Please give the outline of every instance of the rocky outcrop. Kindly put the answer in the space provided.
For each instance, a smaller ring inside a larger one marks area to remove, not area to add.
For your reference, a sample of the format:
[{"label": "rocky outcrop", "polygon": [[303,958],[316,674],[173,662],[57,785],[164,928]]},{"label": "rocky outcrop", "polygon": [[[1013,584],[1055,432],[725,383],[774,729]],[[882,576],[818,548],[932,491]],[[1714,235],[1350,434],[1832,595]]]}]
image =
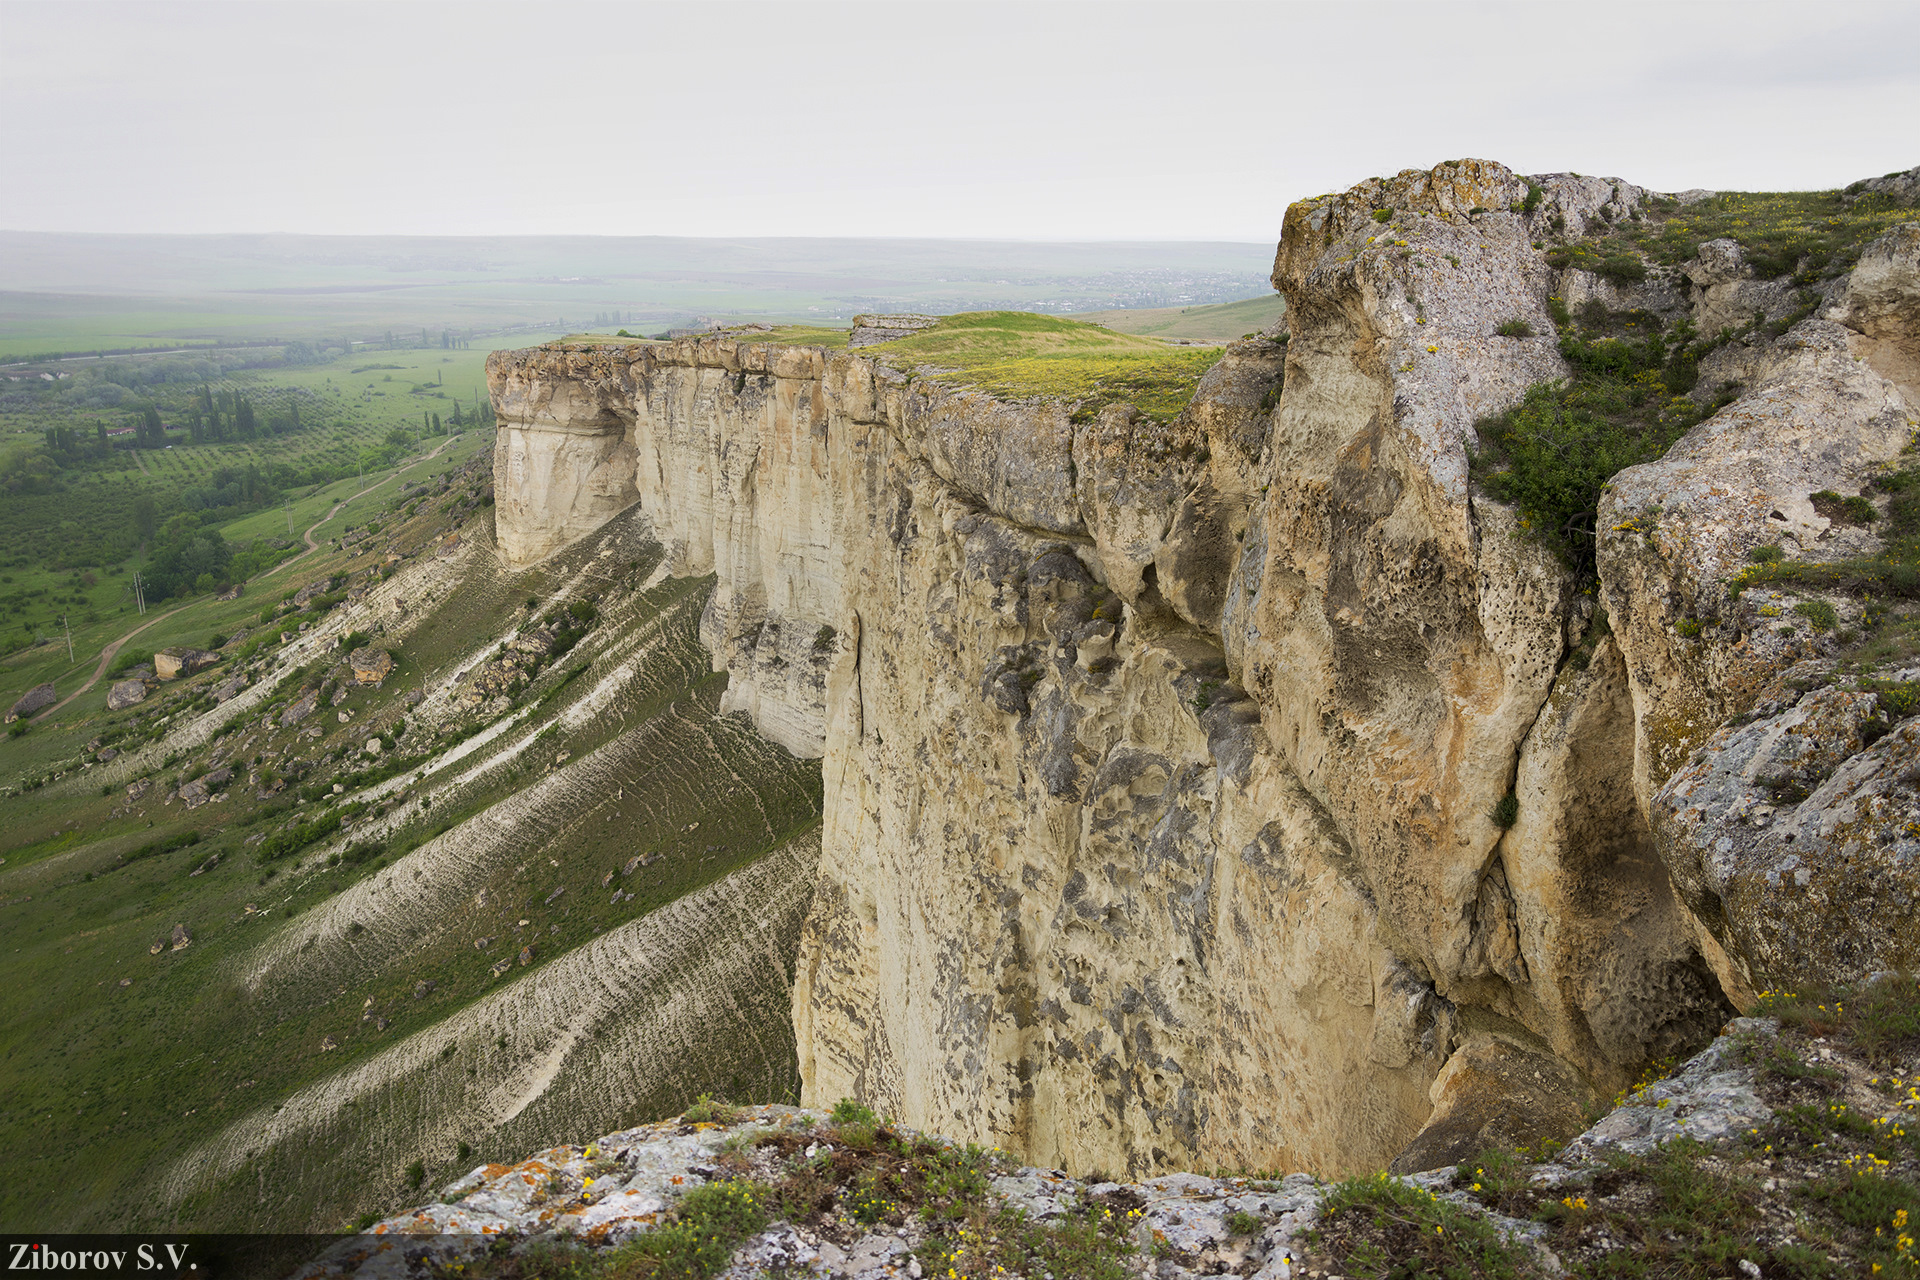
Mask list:
[{"label": "rocky outcrop", "polygon": [[157,677],[164,681],[189,676],[216,664],[219,660],[218,655],[206,650],[188,647],[177,647],[158,651],[154,656],[154,666]]},{"label": "rocky outcrop", "polygon": [[933,327],[938,321],[938,317],[915,314],[889,314],[885,315],[855,315],[848,343],[849,349],[856,349],[888,342]]},{"label": "rocky outcrop", "polygon": [[110,686],[106,702],[108,711],[121,710],[143,701],[147,695],[147,687],[144,681],[137,679],[129,679],[113,682]]},{"label": "rocky outcrop", "polygon": [[394,670],[395,662],[387,650],[367,646],[353,650],[350,656],[349,663],[353,678],[357,683],[377,685]]},{"label": "rocky outcrop", "polygon": [[527,565],[585,535],[634,502],[637,456],[629,442],[630,402],[595,376],[596,360],[578,358],[550,364],[539,376],[501,385],[494,394],[498,424],[495,454],[496,527],[500,550],[511,566]]},{"label": "rocky outcrop", "polygon": [[1008,1146],[1041,1163],[1145,1172],[1181,1165],[1338,1170],[1439,1158],[1499,1128],[1501,1097],[1536,1096],[1510,1129],[1563,1137],[1579,1104],[1622,1088],[1642,1062],[1701,1043],[1745,995],[1737,950],[1758,944],[1711,925],[1653,798],[1722,720],[1797,655],[1744,629],[1704,656],[1678,634],[1762,533],[1818,541],[1830,528],[1808,495],[1852,483],[1906,442],[1901,388],[1914,268],[1898,230],[1781,342],[1741,348],[1750,390],[1657,463],[1623,472],[1607,501],[1599,571],[1611,629],[1575,576],[1468,480],[1472,424],[1567,370],[1552,335],[1551,295],[1670,310],[1767,305],[1732,254],[1631,291],[1579,270],[1554,271],[1535,245],[1548,225],[1632,216],[1649,195],[1627,184],[1459,161],[1291,207],[1274,269],[1291,332],[1234,343],[1172,424],[1117,406],[1081,421],[1057,404],[1008,404],[895,370],[875,356],[716,338],[637,347],[569,346],[494,355],[501,545],[511,560],[564,541],[622,494],[624,480],[554,489],[575,458],[627,472],[675,571],[719,577],[700,630],[737,708],[794,752],[825,755],[825,845],[793,996],[806,1101],[858,1096],[916,1126]]},{"label": "rocky outcrop", "polygon": [[1920,667],[1896,671],[1888,693],[1831,683],[1831,663],[1810,662],[1794,667],[1742,716],[1715,733],[1654,797],[1654,820],[1663,855],[1695,916],[1727,952],[1741,989],[1755,992],[1782,982],[1851,984],[1878,972],[1909,971],[1920,965],[1920,882],[1920,720],[1910,718],[1920,687]]},{"label": "rocky outcrop", "polygon": [[34,687],[21,696],[6,713],[5,723],[11,723],[22,718],[29,717],[59,701],[59,697],[54,683],[48,682]]},{"label": "rocky outcrop", "polygon": [[[596,1253],[620,1248],[687,1213],[695,1189],[717,1185],[800,1213],[773,1211],[731,1237],[726,1277],[802,1274],[851,1280],[955,1274],[931,1262],[962,1261],[944,1214],[915,1211],[914,1193],[880,1182],[896,1200],[861,1213],[860,1180],[964,1155],[941,1139],[895,1130],[875,1149],[872,1135],[837,1127],[831,1114],[770,1104],[710,1117],[710,1110],[615,1132],[583,1144],[551,1147],[516,1162],[483,1164],[448,1182],[437,1198],[335,1243],[295,1274],[302,1280],[336,1277],[393,1280],[463,1269],[484,1255],[560,1244]],[[1093,1234],[1094,1248],[1070,1256],[1099,1261],[1100,1273],[1158,1277],[1167,1280],[1233,1273],[1268,1280],[1333,1273],[1324,1248],[1331,1187],[1303,1173],[1272,1180],[1181,1174],[1117,1183],[976,1153],[983,1166],[970,1208],[1003,1230],[1015,1214],[1042,1233],[1068,1223]],[[1739,1156],[1734,1140],[1773,1122],[1774,1112],[1756,1091],[1753,1050],[1778,1048],[1777,1025],[1768,1019],[1740,1020],[1673,1076],[1637,1090],[1567,1147],[1557,1160],[1526,1169],[1529,1197],[1549,1202],[1564,1192],[1588,1192],[1609,1173],[1617,1181],[1620,1153],[1640,1155],[1685,1137],[1723,1158]],[[1443,1200],[1450,1211],[1489,1224],[1506,1257],[1477,1251],[1480,1260],[1540,1265],[1542,1274],[1560,1274],[1543,1222],[1516,1220],[1489,1209],[1468,1169],[1449,1166],[1395,1179],[1406,1204]],[[787,1176],[800,1155],[814,1172],[805,1197],[762,1190]],[[1636,1247],[1598,1232],[1601,1257]],[[1401,1238],[1419,1265],[1418,1242]]]}]

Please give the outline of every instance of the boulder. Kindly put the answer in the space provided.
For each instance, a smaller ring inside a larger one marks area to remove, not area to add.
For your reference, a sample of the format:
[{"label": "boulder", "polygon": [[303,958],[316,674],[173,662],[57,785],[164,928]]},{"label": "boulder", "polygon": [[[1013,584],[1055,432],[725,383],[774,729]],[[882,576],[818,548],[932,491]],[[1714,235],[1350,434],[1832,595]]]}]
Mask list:
[{"label": "boulder", "polygon": [[188,647],[175,647],[156,652],[154,659],[155,672],[160,680],[168,680],[191,675],[216,664],[219,660],[217,655],[207,650]]},{"label": "boulder", "polygon": [[111,711],[121,710],[143,701],[147,694],[147,688],[145,682],[136,678],[114,682],[110,688],[107,699],[107,708]]},{"label": "boulder", "polygon": [[184,924],[176,923],[171,933],[170,942],[170,950],[179,951],[191,945],[192,939]]},{"label": "boulder", "polygon": [[1414,1173],[1452,1165],[1490,1147],[1536,1148],[1546,1139],[1565,1142],[1586,1127],[1582,1103],[1591,1100],[1591,1091],[1563,1061],[1543,1048],[1531,1048],[1477,1031],[1449,1059],[1429,1090],[1435,1107],[1426,1125],[1389,1166],[1394,1173]]},{"label": "boulder", "polygon": [[280,722],[282,727],[290,727],[305,719],[313,713],[318,704],[319,692],[317,688],[307,690],[281,713]]},{"label": "boulder", "polygon": [[21,696],[4,717],[6,723],[11,723],[24,717],[30,716],[57,702],[59,698],[55,685],[49,682],[34,687]]},{"label": "boulder", "polygon": [[244,588],[243,584],[236,583],[225,590],[218,593],[215,597],[216,601],[225,602],[236,600],[243,594]]},{"label": "boulder", "polygon": [[237,673],[213,689],[211,696],[216,704],[222,704],[231,699],[248,684],[244,674]]},{"label": "boulder", "polygon": [[210,790],[204,779],[197,779],[184,785],[178,790],[177,795],[189,810],[198,808],[210,800]]},{"label": "boulder", "polygon": [[355,681],[364,684],[379,684],[394,668],[394,662],[388,651],[368,646],[357,649],[350,655],[350,664]]},{"label": "boulder", "polygon": [[854,316],[848,349],[856,349],[886,342],[922,331],[938,324],[939,317],[917,314],[865,314]]},{"label": "boulder", "polygon": [[551,652],[555,637],[552,633],[544,629],[535,628],[516,634],[508,643],[508,647],[515,651],[543,656]]}]

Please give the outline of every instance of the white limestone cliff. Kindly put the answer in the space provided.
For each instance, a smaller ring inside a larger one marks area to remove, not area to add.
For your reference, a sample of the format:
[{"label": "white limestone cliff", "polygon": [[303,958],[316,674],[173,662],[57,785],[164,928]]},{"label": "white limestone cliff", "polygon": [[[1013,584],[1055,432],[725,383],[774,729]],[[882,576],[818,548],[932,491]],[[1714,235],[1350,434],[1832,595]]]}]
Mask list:
[{"label": "white limestone cliff", "polygon": [[[1514,317],[1549,335],[1548,295],[1614,288],[1581,271],[1554,272],[1534,246],[1545,219],[1598,217],[1643,198],[1627,184],[1559,176],[1530,181],[1489,162],[1461,161],[1293,206],[1275,263],[1292,339],[1236,342],[1171,425],[1117,407],[1077,423],[1060,404],[1007,404],[894,371],[880,357],[712,337],[661,345],[559,346],[492,356],[501,546],[519,561],[564,543],[632,493],[681,572],[719,575],[701,637],[732,680],[727,699],[795,753],[822,755],[827,807],[819,882],[802,938],[793,1010],[808,1103],[857,1096],[917,1127],[1004,1145],[1041,1164],[1131,1172],[1218,1166],[1334,1171],[1440,1162],[1506,1110],[1517,1131],[1565,1128],[1567,1098],[1611,1095],[1647,1060],[1705,1040],[1745,992],[1729,944],[1675,888],[1652,825],[1653,793],[1678,763],[1655,760],[1676,714],[1689,751],[1743,698],[1737,636],[1710,662],[1668,657],[1681,599],[1776,506],[1769,477],[1724,461],[1788,449],[1766,407],[1779,385],[1827,387],[1811,429],[1860,455],[1793,462],[1790,487],[1847,478],[1905,443],[1901,392],[1920,270],[1896,243],[1869,253],[1834,318],[1809,319],[1772,358],[1783,371],[1616,487],[1622,507],[1700,480],[1737,494],[1707,536],[1602,547],[1602,588],[1616,632],[1589,636],[1595,604],[1565,568],[1468,483],[1471,424],[1566,370],[1552,337],[1497,337]],[[1678,309],[1746,297],[1709,272],[1654,301]],[[1490,815],[1510,790],[1521,816],[1505,830]],[[1876,346],[1861,361],[1839,361],[1852,333]],[[1530,1101],[1501,1081],[1553,1081]]]}]

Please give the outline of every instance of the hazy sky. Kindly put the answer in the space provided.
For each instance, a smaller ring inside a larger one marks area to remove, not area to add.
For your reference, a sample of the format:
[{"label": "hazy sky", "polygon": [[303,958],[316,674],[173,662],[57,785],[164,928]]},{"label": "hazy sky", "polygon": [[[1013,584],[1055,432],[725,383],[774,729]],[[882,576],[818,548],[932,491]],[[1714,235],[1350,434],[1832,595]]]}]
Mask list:
[{"label": "hazy sky", "polygon": [[1340,3],[882,3],[326,3],[100,3],[0,0],[0,228],[41,230],[836,235],[1275,240],[1287,202],[1379,174],[1462,156],[1492,157],[1527,172],[1566,170],[1625,177],[1661,190],[1822,188],[1920,163],[1920,5],[1908,3]]}]

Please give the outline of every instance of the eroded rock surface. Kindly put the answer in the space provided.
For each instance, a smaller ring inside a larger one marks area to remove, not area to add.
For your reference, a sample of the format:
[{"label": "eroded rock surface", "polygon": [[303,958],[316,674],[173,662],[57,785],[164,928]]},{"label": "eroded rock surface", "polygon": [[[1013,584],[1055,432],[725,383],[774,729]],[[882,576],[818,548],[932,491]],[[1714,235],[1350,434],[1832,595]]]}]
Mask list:
[{"label": "eroded rock surface", "polygon": [[[1630,217],[1650,194],[1628,184],[1459,161],[1292,206],[1274,267],[1291,331],[1233,343],[1177,420],[1004,402],[894,370],[884,356],[707,337],[661,345],[551,347],[490,358],[500,414],[501,546],[522,560],[637,497],[678,571],[719,578],[700,630],[737,708],[795,752],[825,755],[825,844],[793,997],[807,1103],[856,1096],[916,1127],[1006,1146],[1036,1163],[1146,1174],[1178,1166],[1342,1170],[1440,1158],[1494,1121],[1490,1099],[1538,1079],[1534,1131],[1571,1131],[1550,1101],[1611,1095],[1647,1060],[1699,1045],[1743,999],[1756,948],[1801,946],[1715,925],[1697,872],[1653,798],[1721,724],[1809,650],[1727,608],[1723,581],[1762,539],[1833,557],[1873,545],[1813,509],[1818,490],[1854,492],[1908,440],[1915,229],[1883,236],[1791,331],[1729,352],[1747,391],[1655,463],[1621,473],[1603,511],[1599,593],[1611,630],[1574,574],[1469,482],[1472,424],[1567,370],[1553,336],[1550,296],[1684,315],[1791,308],[1726,245],[1635,287],[1548,265],[1537,245],[1550,223]],[[568,466],[602,478],[555,488]]]},{"label": "eroded rock surface", "polygon": [[[300,1280],[351,1276],[367,1280],[435,1275],[491,1252],[519,1252],[563,1242],[590,1250],[612,1249],[667,1224],[692,1190],[727,1180],[776,1181],[807,1165],[830,1171],[848,1151],[825,1112],[761,1105],[715,1123],[684,1117],[615,1132],[584,1144],[550,1148],[518,1162],[480,1165],[444,1187],[436,1199],[336,1244],[298,1273]],[[1086,1179],[989,1155],[979,1209],[988,1218],[1009,1209],[1040,1225],[1091,1215],[1112,1240],[1106,1257],[1128,1274],[1174,1280],[1231,1273],[1272,1280],[1315,1273],[1328,1259],[1315,1256],[1312,1230],[1322,1219],[1328,1184],[1302,1173],[1275,1179],[1174,1174],[1128,1182]],[[1769,1044],[1778,1027],[1769,1019],[1739,1020],[1672,1077],[1640,1087],[1550,1162],[1529,1170],[1535,1186],[1580,1188],[1590,1182],[1610,1151],[1643,1154],[1683,1136],[1718,1150],[1774,1116],[1756,1089],[1750,1046]],[[850,1185],[801,1223],[776,1219],[735,1247],[725,1278],[747,1280],[774,1274],[856,1280],[941,1275],[941,1221],[903,1207],[889,1218],[865,1224],[851,1211]],[[1548,1232],[1546,1224],[1504,1218],[1467,1192],[1450,1164],[1400,1180],[1491,1224],[1524,1255]],[[895,1129],[886,1141],[918,1149],[922,1135]]]}]

